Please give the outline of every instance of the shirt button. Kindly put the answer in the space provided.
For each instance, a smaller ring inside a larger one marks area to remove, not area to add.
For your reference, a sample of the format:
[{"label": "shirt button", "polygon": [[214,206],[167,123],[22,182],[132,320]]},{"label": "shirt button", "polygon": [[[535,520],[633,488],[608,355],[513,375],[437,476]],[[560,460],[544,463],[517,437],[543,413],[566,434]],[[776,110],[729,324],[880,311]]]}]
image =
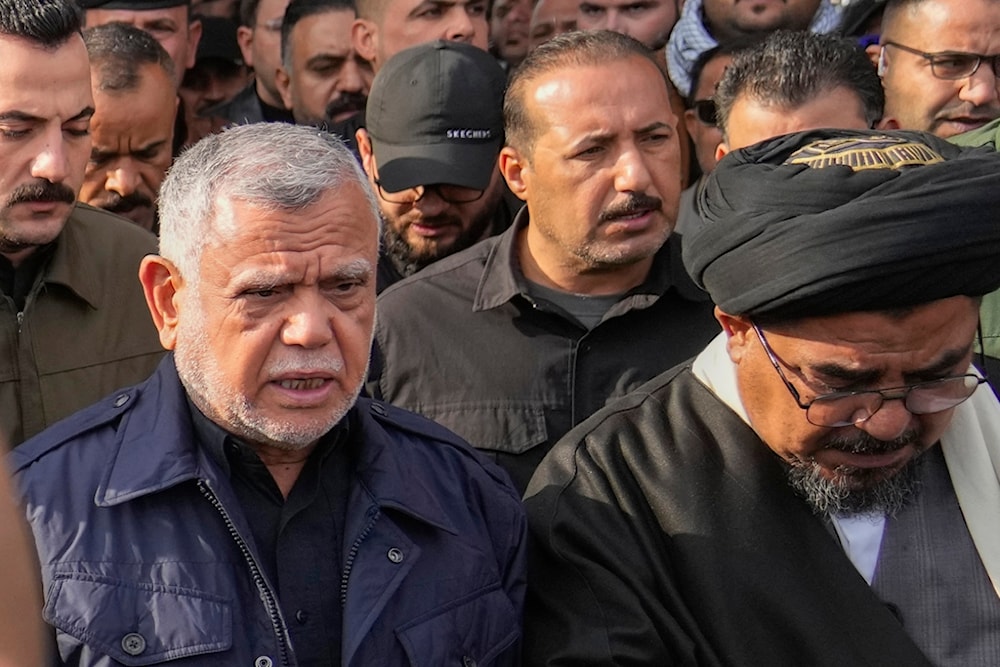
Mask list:
[{"label": "shirt button", "polygon": [[403,552],[399,549],[394,547],[389,549],[387,553],[388,559],[393,563],[398,564],[402,562],[404,558]]},{"label": "shirt button", "polygon": [[146,645],[146,641],[142,635],[138,633],[128,633],[121,639],[121,646],[124,652],[132,656],[137,656],[144,652]]},{"label": "shirt button", "polygon": [[114,406],[118,408],[122,407],[128,402],[130,398],[128,394],[119,394],[114,401]]},{"label": "shirt button", "polygon": [[255,659],[254,663],[254,667],[273,667],[273,662],[271,658],[267,656],[260,656]]},{"label": "shirt button", "polygon": [[299,624],[305,624],[308,620],[309,616],[307,612],[301,609],[295,612],[295,618]]}]

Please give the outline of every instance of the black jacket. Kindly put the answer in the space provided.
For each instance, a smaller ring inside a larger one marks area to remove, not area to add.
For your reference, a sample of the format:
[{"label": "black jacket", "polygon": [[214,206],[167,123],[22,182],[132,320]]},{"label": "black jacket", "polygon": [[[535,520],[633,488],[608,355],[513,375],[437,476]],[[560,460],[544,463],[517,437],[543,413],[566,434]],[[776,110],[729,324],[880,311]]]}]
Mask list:
[{"label": "black jacket", "polygon": [[377,350],[368,387],[371,394],[424,415],[450,428],[476,447],[490,452],[523,491],[537,463],[559,437],[613,398],[624,395],[661,372],[697,353],[719,331],[707,296],[691,283],[680,262],[679,239],[672,237],[656,255],[649,277],[612,307],[601,322],[589,331],[560,309],[528,295],[528,285],[517,264],[515,244],[519,229],[530,222],[524,208],[508,231],[440,261],[385,291],[378,299]]},{"label": "black jacket", "polygon": [[886,605],[880,601],[824,525],[788,485],[781,462],[746,423],[699,382],[686,365],[662,375],[579,426],[554,448],[532,479],[525,501],[529,517],[529,590],[525,621],[525,665],[585,667],[589,665],[707,666],[918,667],[930,664]]}]

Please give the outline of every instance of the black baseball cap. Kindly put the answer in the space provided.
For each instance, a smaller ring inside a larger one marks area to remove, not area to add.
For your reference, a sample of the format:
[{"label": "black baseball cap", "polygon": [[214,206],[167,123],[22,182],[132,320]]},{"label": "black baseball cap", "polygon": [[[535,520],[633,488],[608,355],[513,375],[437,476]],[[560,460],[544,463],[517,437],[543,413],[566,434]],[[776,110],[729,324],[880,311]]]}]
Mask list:
[{"label": "black baseball cap", "polygon": [[202,35],[199,41],[196,53],[196,63],[213,59],[221,60],[238,65],[243,65],[243,58],[237,40],[237,23],[229,18],[209,16],[200,18],[202,25]]},{"label": "black baseball cap", "polygon": [[145,10],[161,9],[182,6],[190,6],[190,0],[78,0],[79,6],[83,9],[106,9]]},{"label": "black baseball cap", "polygon": [[469,44],[439,40],[401,51],[388,60],[375,77],[368,98],[366,113],[366,128],[370,136],[381,184],[386,190],[394,192],[421,185],[442,183],[484,190],[490,182],[503,141],[502,106],[507,77],[492,55]]}]

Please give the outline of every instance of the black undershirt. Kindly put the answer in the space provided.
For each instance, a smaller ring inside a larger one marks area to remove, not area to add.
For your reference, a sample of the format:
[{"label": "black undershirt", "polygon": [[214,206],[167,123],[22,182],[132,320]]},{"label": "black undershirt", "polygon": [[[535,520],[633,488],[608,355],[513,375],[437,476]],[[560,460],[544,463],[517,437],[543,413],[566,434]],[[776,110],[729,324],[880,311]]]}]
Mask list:
[{"label": "black undershirt", "polygon": [[6,257],[0,254],[0,293],[13,299],[17,311],[20,312],[24,310],[27,298],[34,284],[38,274],[50,256],[54,248],[51,244],[37,249],[24,259],[16,269]]},{"label": "black undershirt", "polygon": [[343,422],[323,436],[310,456],[286,499],[282,495],[269,471],[251,447],[225,431],[206,417],[189,401],[197,438],[227,475],[249,525],[257,552],[263,561],[260,565],[277,591],[281,608],[289,629],[298,664],[305,666],[340,665],[343,614],[340,602],[344,524],[350,477],[353,466],[349,426]]}]

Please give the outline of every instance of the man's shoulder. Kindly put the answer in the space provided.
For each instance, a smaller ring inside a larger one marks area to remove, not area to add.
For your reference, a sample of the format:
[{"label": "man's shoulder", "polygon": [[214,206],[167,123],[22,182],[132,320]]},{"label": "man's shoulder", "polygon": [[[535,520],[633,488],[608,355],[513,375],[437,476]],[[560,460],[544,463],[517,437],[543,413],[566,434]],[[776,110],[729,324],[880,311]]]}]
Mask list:
[{"label": "man's shoulder", "polygon": [[94,252],[109,256],[120,256],[122,252],[146,254],[155,253],[157,249],[157,241],[155,235],[125,218],[78,201],[67,221],[64,237],[71,238],[73,243],[89,246],[93,248]]},{"label": "man's shoulder", "polygon": [[356,409],[369,425],[373,422],[384,431],[391,446],[391,455],[396,458],[397,465],[415,474],[426,473],[436,477],[444,476],[458,484],[460,480],[446,473],[460,471],[472,478],[476,478],[503,489],[508,496],[519,503],[520,499],[514,490],[506,473],[452,431],[427,418],[376,399],[362,397],[357,400]]},{"label": "man's shoulder", "polygon": [[633,465],[648,466],[652,456],[656,468],[672,467],[674,461],[683,461],[688,470],[695,471],[694,461],[711,458],[719,443],[715,433],[735,424],[740,420],[696,378],[689,363],[683,363],[658,375],[628,394],[613,400],[569,431],[552,449],[538,468],[525,497],[544,486],[566,484],[575,476],[581,456],[600,468],[611,470]]},{"label": "man's shoulder", "polygon": [[255,82],[251,82],[231,99],[207,110],[206,115],[223,118],[237,124],[246,124],[264,121],[263,112],[256,94]]},{"label": "man's shoulder", "polygon": [[[44,467],[51,465],[59,465],[63,458],[71,454],[65,449],[85,439],[89,448],[98,447],[102,443],[114,445],[113,435],[117,424],[128,411],[136,404],[141,384],[114,392],[93,404],[56,423],[18,446],[10,453],[8,463],[15,474],[21,473],[33,465],[42,463]],[[98,452],[92,449],[88,460],[93,460]]]},{"label": "man's shoulder", "polygon": [[488,260],[499,241],[499,237],[490,237],[468,248],[436,261],[418,272],[401,280],[387,288],[379,297],[380,303],[385,302],[396,308],[405,303],[413,303],[415,295],[438,294],[448,298],[472,298],[482,277]]}]

